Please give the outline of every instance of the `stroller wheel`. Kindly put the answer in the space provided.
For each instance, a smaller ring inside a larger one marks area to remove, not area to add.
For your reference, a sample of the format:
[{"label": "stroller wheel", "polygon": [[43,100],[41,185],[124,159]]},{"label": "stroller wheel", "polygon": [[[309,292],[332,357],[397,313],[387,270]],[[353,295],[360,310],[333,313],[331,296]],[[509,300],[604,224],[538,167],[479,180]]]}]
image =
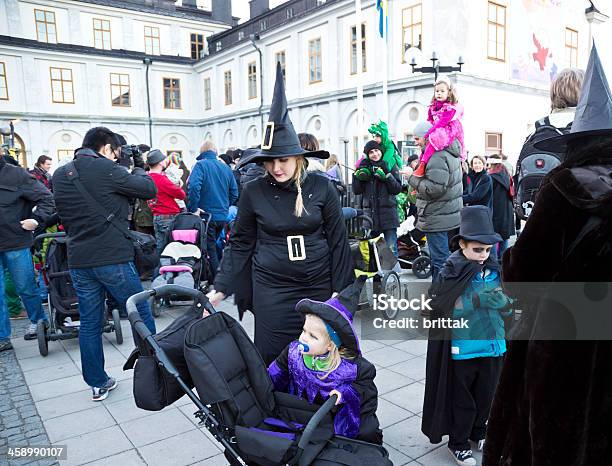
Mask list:
[{"label": "stroller wheel", "polygon": [[[401,284],[399,276],[396,272],[391,271],[384,276],[382,280],[381,287],[383,291],[387,296],[391,296],[398,300],[401,299]],[[390,305],[383,310],[381,308],[381,312],[384,318],[389,319],[394,319],[398,313],[399,309],[397,307],[393,308]]]},{"label": "stroller wheel", "polygon": [[112,316],[115,335],[117,344],[120,345],[123,343],[123,337],[121,324],[119,310],[117,309],[113,309],[112,312]]},{"label": "stroller wheel", "polygon": [[429,278],[432,274],[431,263],[431,259],[426,256],[420,256],[414,260],[412,266],[412,270],[415,276],[420,279],[425,279]]},{"label": "stroller wheel", "polygon": [[155,318],[159,317],[161,313],[161,302],[159,302],[156,298],[152,298],[151,303],[151,307],[152,313]]},{"label": "stroller wheel", "polygon": [[47,326],[43,320],[39,320],[37,323],[37,339],[38,343],[39,351],[42,356],[48,356],[48,345],[47,330]]}]

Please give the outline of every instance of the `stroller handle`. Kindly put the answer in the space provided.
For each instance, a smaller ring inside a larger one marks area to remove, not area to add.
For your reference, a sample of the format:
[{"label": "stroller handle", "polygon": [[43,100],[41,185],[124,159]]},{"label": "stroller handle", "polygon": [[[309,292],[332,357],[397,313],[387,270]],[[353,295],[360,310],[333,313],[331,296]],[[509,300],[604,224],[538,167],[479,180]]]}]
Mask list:
[{"label": "stroller handle", "polygon": [[311,418],[306,426],[298,444],[299,451],[298,455],[301,456],[301,452],[303,452],[305,448],[309,443],[314,431],[322,420],[333,408],[337,400],[337,395],[332,395],[325,402],[317,411]]},{"label": "stroller handle", "polygon": [[64,232],[58,232],[54,233],[46,233],[38,235],[34,238],[34,245],[37,245],[41,242],[48,238],[55,238],[66,237],[66,233]]}]

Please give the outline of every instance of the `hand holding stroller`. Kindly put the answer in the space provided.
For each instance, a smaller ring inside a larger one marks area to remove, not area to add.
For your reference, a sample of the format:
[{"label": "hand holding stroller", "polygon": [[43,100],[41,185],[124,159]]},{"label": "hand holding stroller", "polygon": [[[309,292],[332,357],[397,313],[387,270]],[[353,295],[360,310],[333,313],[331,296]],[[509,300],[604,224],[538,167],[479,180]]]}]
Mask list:
[{"label": "hand holding stroller", "polygon": [[[336,402],[335,394],[320,407],[292,395],[275,391],[262,359],[253,343],[238,322],[225,313],[215,311],[201,291],[170,285],[161,287],[131,296],[127,305],[135,341],[144,349],[160,369],[164,383],[170,380],[195,403],[199,410],[194,414],[224,447],[226,457],[231,464],[283,465],[385,465],[391,465],[386,450],[381,446],[333,435],[332,419],[329,413]],[[142,322],[136,310],[137,303],[155,296],[162,298],[174,293],[195,298],[194,308],[200,307],[181,328],[172,328],[172,334],[184,333],[184,345],[170,359],[167,346],[170,333],[160,341],[160,334],[152,336]],[[134,375],[135,398],[138,403],[143,390],[155,390],[161,379]],[[202,318],[202,305],[212,313]],[[196,387],[197,396],[191,389],[184,376]]]}]

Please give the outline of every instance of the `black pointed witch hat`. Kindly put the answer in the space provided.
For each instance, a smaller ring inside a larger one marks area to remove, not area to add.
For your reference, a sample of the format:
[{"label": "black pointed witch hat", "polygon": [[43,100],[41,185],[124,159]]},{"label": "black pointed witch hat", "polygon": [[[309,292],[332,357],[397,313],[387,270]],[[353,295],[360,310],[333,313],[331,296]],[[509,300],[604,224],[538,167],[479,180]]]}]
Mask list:
[{"label": "black pointed witch hat", "polygon": [[324,302],[307,299],[300,300],[296,305],[296,310],[304,314],[313,314],[319,317],[335,331],[341,341],[341,346],[345,347],[357,354],[361,353],[358,336],[353,326],[353,317],[359,306],[359,299],[366,277],[361,275],[352,284],[348,286],[336,296]]},{"label": "black pointed witch hat", "polygon": [[612,95],[595,44],[593,43],[580,95],[570,133],[542,140],[534,145],[537,149],[560,151],[566,151],[568,141],[588,136],[607,135],[612,136]]},{"label": "black pointed witch hat", "polygon": [[276,73],[276,78],[272,102],[270,109],[269,119],[263,131],[263,141],[259,150],[254,151],[241,159],[239,165],[243,166],[249,163],[277,158],[281,158],[302,155],[308,157],[315,157],[321,159],[329,158],[329,153],[323,150],[315,151],[306,151],[301,146],[297,134],[289,117],[285,92],[284,81],[280,63],[277,62]]}]

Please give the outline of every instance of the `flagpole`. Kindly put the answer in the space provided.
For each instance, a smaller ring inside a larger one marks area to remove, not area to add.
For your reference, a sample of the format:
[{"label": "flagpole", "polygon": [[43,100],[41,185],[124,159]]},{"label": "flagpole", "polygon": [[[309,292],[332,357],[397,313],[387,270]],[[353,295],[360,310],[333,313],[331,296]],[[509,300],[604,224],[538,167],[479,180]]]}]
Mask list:
[{"label": "flagpole", "polygon": [[387,81],[388,67],[388,29],[387,20],[388,16],[389,0],[386,0],[386,7],[384,11],[383,38],[383,74],[382,87],[383,105],[382,120],[386,122],[390,126],[389,120],[388,95],[388,85]]},{"label": "flagpole", "polygon": [[364,133],[364,108],[363,85],[363,75],[362,71],[363,67],[362,52],[362,30],[361,32],[362,17],[361,0],[355,0],[356,22],[356,47],[357,63],[356,78],[357,82],[356,87],[356,94],[357,100],[356,104],[357,108],[356,117],[356,122],[355,126],[357,135],[357,151],[360,152],[360,143],[362,136]]}]

